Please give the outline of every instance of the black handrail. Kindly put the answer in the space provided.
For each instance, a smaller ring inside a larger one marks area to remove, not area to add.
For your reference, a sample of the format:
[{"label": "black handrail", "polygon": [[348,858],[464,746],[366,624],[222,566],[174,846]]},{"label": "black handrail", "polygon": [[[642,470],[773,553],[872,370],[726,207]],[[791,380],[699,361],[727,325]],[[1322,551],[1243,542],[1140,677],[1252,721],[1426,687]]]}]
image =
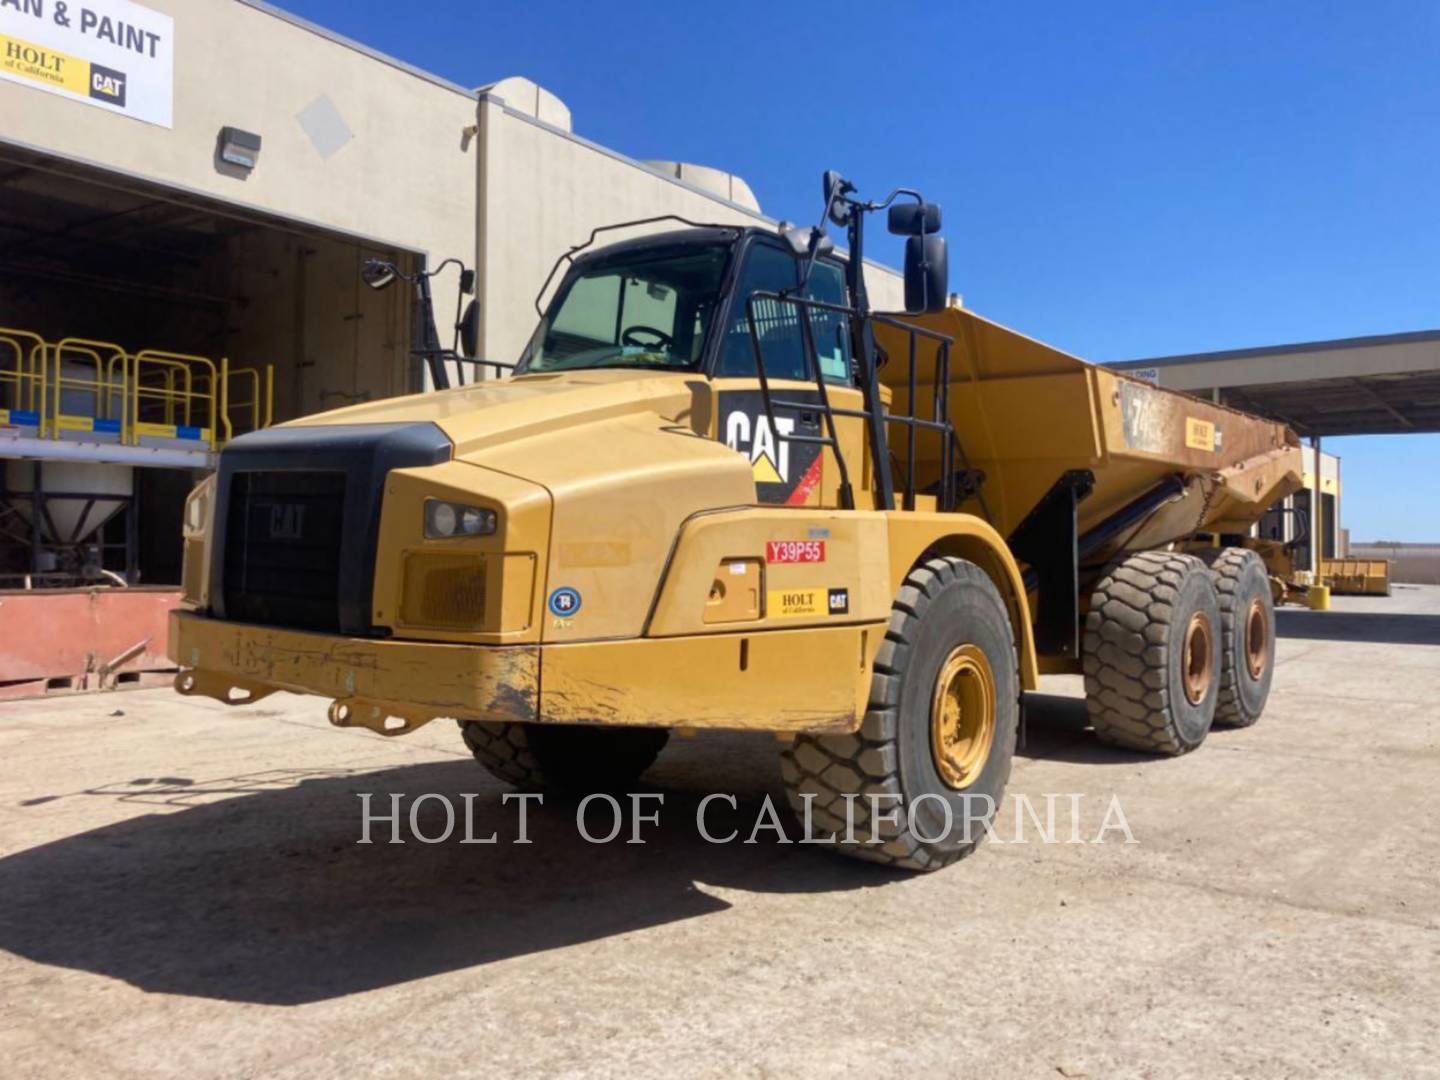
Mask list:
[{"label": "black handrail", "polygon": [[[831,447],[840,474],[839,499],[842,509],[853,509],[855,505],[848,467],[836,430],[835,416],[874,420],[874,414],[868,409],[851,409],[832,405],[815,345],[811,312],[817,310],[837,313],[852,321],[860,317],[854,308],[806,297],[756,290],[746,301],[746,319],[769,430],[777,440]],[[864,321],[893,327],[909,335],[908,361],[909,415],[880,414],[881,428],[887,423],[905,424],[908,449],[903,508],[914,511],[916,503],[916,437],[920,429],[939,433],[941,477],[936,506],[947,512],[955,509],[955,452],[959,442],[949,417],[948,400],[950,350],[954,338],[889,317],[871,314]],[[818,408],[815,404],[775,399],[772,395],[757,327],[755,305],[758,300],[797,306],[803,315],[799,318],[805,361],[815,380],[819,401],[818,410],[825,416],[827,435],[807,435],[781,432],[776,422],[775,410],[806,411]],[[933,418],[927,421],[915,415],[917,384],[917,341],[920,337],[937,343],[933,393]]]}]

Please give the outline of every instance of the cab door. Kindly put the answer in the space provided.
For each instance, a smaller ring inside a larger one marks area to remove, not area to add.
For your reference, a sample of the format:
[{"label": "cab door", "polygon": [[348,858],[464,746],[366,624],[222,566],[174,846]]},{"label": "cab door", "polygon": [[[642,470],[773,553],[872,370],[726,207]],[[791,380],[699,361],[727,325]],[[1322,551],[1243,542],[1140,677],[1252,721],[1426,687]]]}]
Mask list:
[{"label": "cab door", "polygon": [[[754,292],[778,293],[797,286],[799,262],[776,243],[760,238],[751,242],[736,280],[733,298],[711,371],[717,404],[715,437],[749,458],[760,504],[837,508],[840,504],[841,468],[832,448],[783,437],[789,435],[817,437],[829,435],[802,325],[806,310],[796,304],[762,298],[755,300],[753,314],[772,399],[797,403],[805,408],[775,408],[773,429],[766,414],[746,305]],[[863,395],[854,387],[848,321],[838,313],[809,309],[814,348],[832,408],[861,409]],[[836,416],[836,429],[857,503],[868,490],[863,423],[859,418]],[[843,269],[836,261],[820,260],[813,268],[805,296],[831,304],[847,304]]]}]

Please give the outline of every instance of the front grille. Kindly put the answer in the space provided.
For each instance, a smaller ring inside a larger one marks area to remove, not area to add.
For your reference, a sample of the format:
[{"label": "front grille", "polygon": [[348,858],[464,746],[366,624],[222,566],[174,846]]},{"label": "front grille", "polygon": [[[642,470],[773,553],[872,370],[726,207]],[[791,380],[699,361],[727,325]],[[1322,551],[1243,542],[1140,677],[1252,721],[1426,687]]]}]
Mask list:
[{"label": "front grille", "polygon": [[392,470],[428,466],[451,459],[452,445],[441,429],[429,421],[397,424],[334,424],[272,428],[239,436],[224,448],[219,461],[209,596],[210,612],[215,618],[357,636],[386,636],[390,628],[372,624],[375,564],[386,478]]},{"label": "front grille", "polygon": [[223,578],[226,617],[245,622],[333,632],[340,630],[341,549],[347,476],[342,472],[307,471],[237,471],[231,480],[225,535]]}]

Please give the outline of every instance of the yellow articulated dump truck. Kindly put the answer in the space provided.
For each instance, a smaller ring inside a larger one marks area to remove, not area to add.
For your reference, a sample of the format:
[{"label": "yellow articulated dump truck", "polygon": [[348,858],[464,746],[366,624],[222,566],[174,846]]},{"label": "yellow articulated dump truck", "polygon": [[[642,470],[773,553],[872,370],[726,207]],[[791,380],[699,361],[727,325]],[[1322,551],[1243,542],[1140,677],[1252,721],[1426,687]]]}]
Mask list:
[{"label": "yellow articulated dump truck", "polygon": [[[1164,755],[1194,750],[1214,724],[1250,725],[1264,708],[1274,663],[1274,614],[1265,569],[1242,537],[1268,506],[1300,485],[1299,444],[1284,427],[1102,370],[948,304],[939,208],[905,188],[873,203],[827,172],[819,226],[760,228],[673,221],[668,229],[597,246],[600,230],[560,260],[533,338],[509,376],[321,414],[235,439],[185,508],[185,606],[172,616],[170,645],[179,691],[245,705],[279,689],[328,697],[331,722],[394,736],[449,717],[484,767],[508,783],[591,790],[635,782],[677,728],[776,732],[788,798],[814,829],[839,835],[835,850],[916,870],[940,868],[970,851],[1003,795],[1022,718],[1022,696],[1046,672],[1083,673],[1094,731],[1107,742]],[[862,272],[866,215],[882,210],[905,243],[905,313],[873,312]],[[845,230],[848,257],[837,254],[825,224]],[[383,286],[393,267],[366,276]]]}]

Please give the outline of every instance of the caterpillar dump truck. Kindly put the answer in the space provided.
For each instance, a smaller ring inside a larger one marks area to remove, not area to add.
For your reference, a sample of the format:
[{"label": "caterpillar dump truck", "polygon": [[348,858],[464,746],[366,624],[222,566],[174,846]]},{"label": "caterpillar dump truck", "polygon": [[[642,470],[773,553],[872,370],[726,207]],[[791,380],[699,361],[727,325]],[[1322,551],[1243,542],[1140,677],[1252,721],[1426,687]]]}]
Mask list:
[{"label": "caterpillar dump truck", "polygon": [[[1264,568],[1239,538],[1267,507],[1300,484],[1299,443],[1284,427],[1102,370],[949,304],[939,208],[905,189],[865,202],[849,181],[827,172],[820,225],[777,229],[689,223],[596,247],[599,230],[569,254],[527,349],[508,377],[324,413],[234,440],[185,508],[185,607],[173,614],[169,646],[180,692],[246,705],[280,689],[326,697],[332,724],[399,736],[439,717],[454,720],[479,763],[509,783],[593,790],[634,782],[676,729],[755,729],[779,735],[782,777],[795,810],[848,854],[923,871],[946,865],[970,851],[1005,790],[1022,715],[1022,694],[1045,672],[1083,672],[1095,734],[1111,743],[1164,755],[1194,750],[1214,724],[1250,725],[1263,710],[1274,663],[1274,614]],[[865,217],[883,209],[905,242],[905,313],[873,312],[863,271]],[[836,253],[826,223],[846,230],[848,255]]]}]

